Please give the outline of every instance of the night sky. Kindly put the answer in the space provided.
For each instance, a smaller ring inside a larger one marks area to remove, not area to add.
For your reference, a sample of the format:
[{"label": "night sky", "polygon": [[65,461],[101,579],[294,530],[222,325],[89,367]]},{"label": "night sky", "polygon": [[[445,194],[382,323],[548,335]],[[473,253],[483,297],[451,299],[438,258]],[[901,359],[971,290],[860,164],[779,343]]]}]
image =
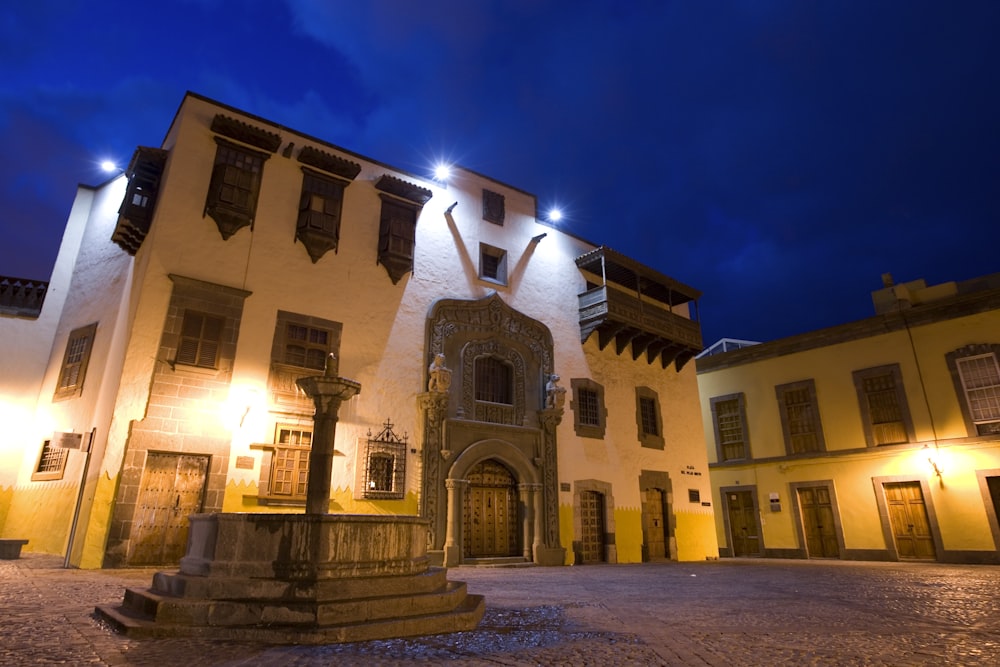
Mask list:
[{"label": "night sky", "polygon": [[353,0],[178,0],[171,2],[10,0],[0,14],[0,275],[48,280],[77,183],[101,184],[100,160],[110,158],[125,166],[136,145],[159,146],[186,90],[195,92],[418,175],[442,157],[538,196],[540,212],[557,203],[566,211],[560,226],[589,241],[609,246],[702,291],[700,314],[706,346],[721,337],[769,340],[873,315],[870,295],[887,271],[899,282],[925,277],[929,284],[1000,272],[1000,2],[964,0],[709,1]]}]

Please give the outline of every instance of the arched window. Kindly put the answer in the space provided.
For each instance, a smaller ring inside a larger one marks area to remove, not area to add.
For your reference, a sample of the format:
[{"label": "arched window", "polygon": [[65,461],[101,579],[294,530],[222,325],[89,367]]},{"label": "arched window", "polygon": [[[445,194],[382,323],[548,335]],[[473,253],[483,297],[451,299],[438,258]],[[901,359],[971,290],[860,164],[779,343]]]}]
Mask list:
[{"label": "arched window", "polygon": [[498,358],[490,356],[483,356],[475,359],[475,400],[479,401],[513,405],[513,370],[511,366]]}]

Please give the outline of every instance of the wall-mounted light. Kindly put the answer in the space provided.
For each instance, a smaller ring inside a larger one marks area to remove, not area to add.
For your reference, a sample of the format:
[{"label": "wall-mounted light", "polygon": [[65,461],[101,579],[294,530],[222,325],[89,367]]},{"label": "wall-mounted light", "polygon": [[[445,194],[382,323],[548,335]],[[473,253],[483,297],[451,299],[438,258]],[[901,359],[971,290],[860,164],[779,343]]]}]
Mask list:
[{"label": "wall-mounted light", "polygon": [[548,211],[547,217],[549,221],[556,222],[560,221],[563,216],[561,209],[554,207]]},{"label": "wall-mounted light", "polygon": [[451,166],[445,163],[438,163],[434,168],[434,179],[441,182],[447,181],[451,175]]},{"label": "wall-mounted light", "polygon": [[927,456],[927,460],[931,467],[935,475],[936,475],[940,478],[942,477],[943,471],[939,460],[937,448],[932,449],[926,444],[923,449]]},{"label": "wall-mounted light", "polygon": [[445,211],[445,215],[451,215],[453,211],[456,207],[458,203],[457,201],[456,201],[448,207]]},{"label": "wall-mounted light", "polygon": [[542,233],[537,235],[533,237],[532,236],[531,243],[533,244],[537,244],[548,235],[546,234],[548,233],[544,232]]}]

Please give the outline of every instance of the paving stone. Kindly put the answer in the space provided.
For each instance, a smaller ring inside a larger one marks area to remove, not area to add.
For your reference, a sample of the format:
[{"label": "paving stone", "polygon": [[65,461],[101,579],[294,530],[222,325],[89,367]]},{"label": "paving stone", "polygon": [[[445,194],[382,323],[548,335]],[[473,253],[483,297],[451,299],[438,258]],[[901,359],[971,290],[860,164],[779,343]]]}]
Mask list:
[{"label": "paving stone", "polygon": [[125,586],[146,587],[152,582],[153,569],[88,570],[64,569],[60,558],[25,553],[19,561],[0,561],[0,622],[6,631],[0,647],[0,665],[224,666],[228,667],[349,665],[404,666],[447,664],[456,666],[601,665],[671,666],[934,665],[1000,665],[1000,566],[727,559],[703,563],[665,563],[547,568],[453,568],[447,578],[467,582],[470,593],[486,595],[487,612],[477,630],[446,635],[321,646],[269,645],[205,639],[126,639],[100,624],[93,615],[94,605],[120,602]]}]

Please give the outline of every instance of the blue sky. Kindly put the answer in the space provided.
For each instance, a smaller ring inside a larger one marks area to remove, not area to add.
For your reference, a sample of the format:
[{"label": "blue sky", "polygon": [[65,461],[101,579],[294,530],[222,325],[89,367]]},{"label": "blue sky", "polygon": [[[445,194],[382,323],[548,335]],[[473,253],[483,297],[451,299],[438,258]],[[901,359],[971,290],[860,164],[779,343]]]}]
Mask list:
[{"label": "blue sky", "polygon": [[1000,235],[1000,2],[752,0],[707,2],[491,1],[178,0],[157,3],[12,0],[0,14],[0,275],[47,280],[77,183],[96,184],[104,179],[96,163],[106,156],[126,163],[136,145],[159,145],[185,91],[190,90],[417,174],[441,157],[537,195],[541,207],[559,203],[568,214],[561,226],[591,241],[607,245],[702,291],[700,312],[706,345],[723,336],[768,340],[872,315],[870,295],[888,271],[899,281],[924,278],[933,283],[998,272]]}]

